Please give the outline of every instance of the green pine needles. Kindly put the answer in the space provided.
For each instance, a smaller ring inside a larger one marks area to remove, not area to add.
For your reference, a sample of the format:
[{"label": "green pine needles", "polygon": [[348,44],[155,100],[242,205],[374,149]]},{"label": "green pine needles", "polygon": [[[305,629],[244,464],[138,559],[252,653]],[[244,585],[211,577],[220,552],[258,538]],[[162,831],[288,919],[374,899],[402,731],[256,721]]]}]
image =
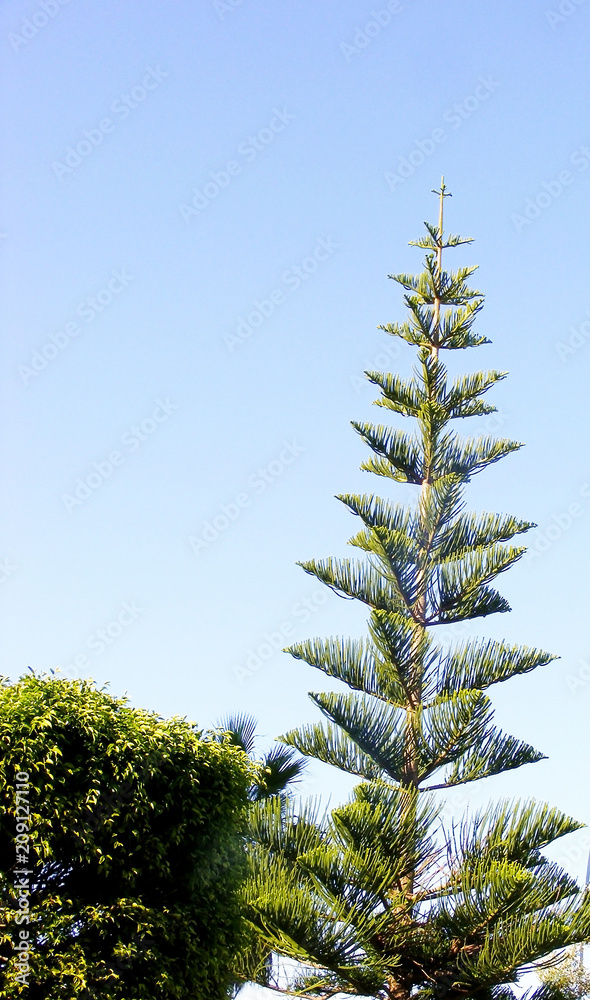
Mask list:
[{"label": "green pine needles", "polygon": [[[496,577],[515,563],[525,550],[514,540],[533,525],[508,515],[468,513],[464,507],[464,489],[472,476],[520,447],[516,442],[485,437],[462,439],[453,422],[492,413],[485,394],[507,373],[492,370],[449,380],[442,353],[488,343],[472,329],[484,299],[467,285],[475,267],[444,270],[443,252],[472,241],[443,233],[443,205],[447,192],[442,181],[438,226],[426,224],[426,235],[412,244],[426,250],[423,273],[391,275],[404,290],[409,320],[381,328],[417,348],[417,365],[410,380],[374,371],[365,374],[381,390],[377,405],[414,421],[413,433],[366,423],[353,424],[373,454],[361,467],[397,483],[414,485],[417,498],[408,507],[371,495],[338,497],[363,525],[349,541],[364,554],[360,560],[305,561],[303,568],[339,594],[362,601],[369,608],[369,637],[358,641],[334,638],[297,643],[288,652],[345,684],[348,692],[310,694],[326,721],[288,732],[282,742],[360,778],[350,801],[321,820],[316,809],[271,800],[255,806],[249,890],[250,919],[266,948],[287,959],[250,970],[251,977],[285,994],[319,1000],[339,995],[398,1000],[409,998],[512,998],[519,971],[552,951],[589,937],[590,901],[568,875],[541,854],[547,844],[581,826],[556,810],[535,802],[501,803],[469,818],[446,837],[437,818],[441,791],[538,761],[543,755],[495,726],[487,688],[553,660],[547,652],[486,639],[466,642],[446,652],[436,644],[434,627],[510,610],[506,601],[492,585]],[[550,987],[543,985],[537,995],[549,996]]]}]

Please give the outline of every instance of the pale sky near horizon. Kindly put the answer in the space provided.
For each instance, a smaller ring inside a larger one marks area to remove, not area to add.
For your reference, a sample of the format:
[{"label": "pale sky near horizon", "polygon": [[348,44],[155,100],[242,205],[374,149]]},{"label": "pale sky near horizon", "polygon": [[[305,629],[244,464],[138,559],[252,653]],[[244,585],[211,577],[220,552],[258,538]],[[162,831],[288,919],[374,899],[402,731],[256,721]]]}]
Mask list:
[{"label": "pale sky near horizon", "polygon": [[[254,713],[265,741],[317,715],[306,692],[330,686],[311,669],[278,650],[295,638],[364,632],[364,610],[334,597],[296,566],[296,560],[342,554],[355,527],[334,494],[367,490],[408,502],[410,492],[358,471],[366,452],[349,420],[380,420],[363,369],[411,370],[414,352],[376,329],[405,316],[400,291],[387,274],[421,269],[421,252],[407,245],[437,213],[434,194],[443,172],[453,197],[445,204],[449,229],[476,238],[446,264],[479,263],[477,282],[487,299],[478,327],[494,344],[452,357],[452,371],[497,368],[511,372],[490,398],[500,414],[469,429],[514,437],[527,447],[474,480],[467,497],[472,508],[510,512],[539,523],[527,538],[532,553],[498,583],[514,612],[476,622],[471,631],[549,649],[562,659],[493,692],[500,724],[549,755],[542,763],[484,783],[454,806],[505,795],[540,797],[590,822],[587,780],[590,650],[587,563],[590,532],[588,224],[590,197],[590,1],[546,0],[478,5],[452,0],[286,2],[223,0],[99,4],[75,0],[11,0],[0,7],[5,135],[0,242],[3,270],[4,510],[0,562],[4,644],[2,672],[15,680],[27,667],[89,677],[160,715],[183,714],[205,728],[233,710]],[[584,831],[551,849],[570,871],[582,877],[590,839]],[[319,766],[312,769],[304,790],[340,799],[347,780]]]}]

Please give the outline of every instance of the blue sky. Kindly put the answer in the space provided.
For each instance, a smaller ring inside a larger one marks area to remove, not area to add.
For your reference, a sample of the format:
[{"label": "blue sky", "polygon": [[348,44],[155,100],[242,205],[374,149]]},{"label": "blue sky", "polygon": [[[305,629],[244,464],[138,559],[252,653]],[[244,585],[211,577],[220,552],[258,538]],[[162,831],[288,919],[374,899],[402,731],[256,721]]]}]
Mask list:
[{"label": "blue sky", "polygon": [[[528,537],[533,552],[500,583],[514,613],[479,622],[476,631],[554,650],[561,660],[496,692],[501,724],[548,753],[548,761],[482,785],[478,801],[497,794],[536,795],[590,821],[585,779],[590,698],[587,557],[590,523],[587,385],[590,366],[587,227],[590,198],[589,43],[590,3],[570,0],[484,5],[426,0],[271,4],[270,0],[111,3],[3,2],[3,107],[8,153],[2,168],[3,364],[5,506],[0,554],[5,673],[15,678],[29,665],[110,682],[111,690],[164,715],[182,714],[207,727],[232,709],[254,712],[266,740],[315,715],[305,693],[318,682],[311,669],[277,651],[289,638],[364,632],[363,611],[325,592],[295,565],[297,559],[344,554],[353,526],[334,493],[388,489],[357,469],[365,450],[348,422],[375,418],[364,368],[409,371],[413,352],[376,329],[404,316],[401,297],[388,273],[421,269],[420,252],[406,245],[437,212],[432,190],[443,172],[453,196],[447,203],[448,226],[477,240],[456,254],[454,263],[479,263],[478,285],[488,298],[479,326],[494,344],[453,359],[454,370],[496,367],[511,373],[495,392],[498,417],[478,428],[523,440],[527,447],[472,483],[472,507],[511,512],[540,524]],[[553,849],[574,874],[581,874],[590,840],[583,834]],[[347,782],[319,768],[306,781],[310,791],[344,795]]]}]

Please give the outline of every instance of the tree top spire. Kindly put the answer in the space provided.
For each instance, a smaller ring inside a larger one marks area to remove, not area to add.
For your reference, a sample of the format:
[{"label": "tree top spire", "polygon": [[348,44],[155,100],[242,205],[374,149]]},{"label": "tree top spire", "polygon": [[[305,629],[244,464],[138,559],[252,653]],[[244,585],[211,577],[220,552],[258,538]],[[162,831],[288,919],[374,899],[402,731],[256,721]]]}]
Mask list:
[{"label": "tree top spire", "polygon": [[441,175],[441,181],[440,190],[432,189],[432,193],[439,195],[439,237],[442,244],[443,222],[443,213],[444,197],[452,197],[452,193],[448,192],[444,180],[444,175]]}]

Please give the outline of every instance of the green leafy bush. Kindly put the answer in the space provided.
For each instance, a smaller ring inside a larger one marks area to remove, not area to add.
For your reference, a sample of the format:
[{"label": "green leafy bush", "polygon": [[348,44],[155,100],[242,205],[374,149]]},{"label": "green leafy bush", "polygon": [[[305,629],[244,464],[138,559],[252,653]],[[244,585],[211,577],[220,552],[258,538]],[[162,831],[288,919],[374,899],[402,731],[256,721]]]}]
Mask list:
[{"label": "green leafy bush", "polygon": [[229,742],[206,738],[180,717],[164,720],[153,713],[132,708],[87,681],[45,680],[33,675],[0,688],[0,861],[2,933],[0,947],[0,998],[105,998],[139,1000],[163,997],[214,1000],[227,996],[232,961],[242,942],[243,927],[237,896],[243,873],[241,838],[253,768],[243,751]]}]

